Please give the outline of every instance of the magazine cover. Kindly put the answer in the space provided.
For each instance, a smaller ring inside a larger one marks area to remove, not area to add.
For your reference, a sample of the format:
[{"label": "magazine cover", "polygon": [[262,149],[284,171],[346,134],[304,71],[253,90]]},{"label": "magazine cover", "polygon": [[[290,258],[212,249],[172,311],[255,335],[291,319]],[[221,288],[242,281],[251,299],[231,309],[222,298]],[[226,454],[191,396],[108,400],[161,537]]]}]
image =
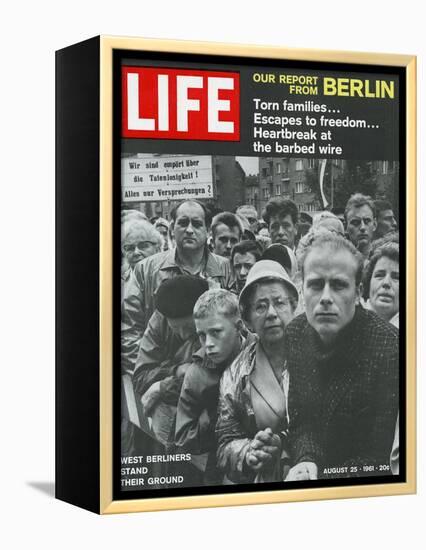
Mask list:
[{"label": "magazine cover", "polygon": [[405,74],[396,67],[293,61],[125,52],[116,58],[114,180],[119,220],[114,265],[117,291],[114,304],[121,313],[116,339],[115,385],[114,496],[119,499],[190,495],[401,482],[405,479],[405,210]]}]

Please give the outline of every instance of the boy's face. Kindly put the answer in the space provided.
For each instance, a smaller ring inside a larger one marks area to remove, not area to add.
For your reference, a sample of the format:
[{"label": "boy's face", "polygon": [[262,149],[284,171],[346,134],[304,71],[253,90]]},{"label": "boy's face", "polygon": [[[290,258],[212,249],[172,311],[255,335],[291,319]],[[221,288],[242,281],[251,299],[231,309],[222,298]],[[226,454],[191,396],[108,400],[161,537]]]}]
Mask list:
[{"label": "boy's face", "polygon": [[220,313],[216,312],[210,313],[207,317],[200,319],[195,319],[196,330],[203,348],[207,356],[213,363],[218,365],[233,360],[240,346],[240,334],[239,329],[241,321],[237,319],[231,319],[226,317]]}]

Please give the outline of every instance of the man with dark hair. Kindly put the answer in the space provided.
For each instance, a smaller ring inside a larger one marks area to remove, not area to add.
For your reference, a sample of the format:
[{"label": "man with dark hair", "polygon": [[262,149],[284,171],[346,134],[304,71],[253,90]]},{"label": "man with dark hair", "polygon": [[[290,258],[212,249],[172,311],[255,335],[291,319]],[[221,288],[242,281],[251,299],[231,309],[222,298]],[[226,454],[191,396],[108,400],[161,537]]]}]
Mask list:
[{"label": "man with dark hair", "polygon": [[392,206],[389,201],[385,200],[376,200],[374,202],[376,210],[377,222],[377,227],[373,238],[378,239],[384,237],[387,233],[393,232],[397,230],[397,224],[393,210]]},{"label": "man with dark hair", "polygon": [[297,234],[299,218],[299,212],[297,206],[292,200],[279,197],[272,197],[266,205],[263,218],[268,225],[272,243],[284,244],[292,249],[295,247],[295,241]]},{"label": "man with dark hair", "polygon": [[261,246],[257,241],[249,240],[245,240],[235,245],[232,250],[231,255],[231,263],[235,278],[235,283],[231,289],[234,293],[239,294],[245,284],[248,274],[255,263],[261,258],[262,252]]},{"label": "man with dark hair", "polygon": [[241,240],[242,234],[242,227],[239,220],[236,215],[230,212],[223,212],[216,215],[213,219],[211,228],[213,248],[213,252],[218,255],[229,258],[231,255],[232,248]]},{"label": "man with dark hair", "polygon": [[346,204],[345,215],[348,238],[361,253],[366,261],[370,253],[373,236],[377,226],[376,217],[376,212],[374,202],[370,197],[357,192],[351,196]]},{"label": "man with dark hair", "polygon": [[291,455],[294,464],[287,477],[287,481],[389,474],[389,462],[398,411],[399,338],[397,329],[360,305],[360,288],[363,266],[363,257],[350,242],[340,235],[330,232],[320,232],[304,250],[299,260],[303,281],[303,291],[306,313],[299,316],[288,325],[284,337],[288,351],[287,362],[290,380],[289,395]]},{"label": "man with dark hair", "polygon": [[154,296],[162,282],[183,274],[194,275],[210,281],[212,285],[228,289],[232,283],[232,274],[229,261],[210,252],[206,245],[210,219],[209,213],[201,203],[193,200],[188,200],[180,203],[171,213],[172,221],[170,226],[176,243],[176,249],[170,250],[156,254],[140,262],[136,265],[126,288],[122,308],[122,326],[121,330],[122,358],[122,364],[128,369],[133,371],[141,339],[147,324],[155,309]]}]

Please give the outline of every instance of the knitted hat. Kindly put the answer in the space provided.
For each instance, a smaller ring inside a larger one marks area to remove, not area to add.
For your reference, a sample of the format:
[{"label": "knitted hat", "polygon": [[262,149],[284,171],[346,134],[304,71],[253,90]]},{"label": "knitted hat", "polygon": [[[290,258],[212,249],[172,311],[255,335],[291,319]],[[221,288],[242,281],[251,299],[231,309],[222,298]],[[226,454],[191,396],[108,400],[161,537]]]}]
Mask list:
[{"label": "knitted hat", "polygon": [[199,277],[187,275],[179,275],[171,279],[164,281],[160,286],[155,296],[155,301],[156,307],[165,317],[173,319],[187,317],[192,315],[194,306],[197,300],[203,293],[210,288],[207,281]]}]

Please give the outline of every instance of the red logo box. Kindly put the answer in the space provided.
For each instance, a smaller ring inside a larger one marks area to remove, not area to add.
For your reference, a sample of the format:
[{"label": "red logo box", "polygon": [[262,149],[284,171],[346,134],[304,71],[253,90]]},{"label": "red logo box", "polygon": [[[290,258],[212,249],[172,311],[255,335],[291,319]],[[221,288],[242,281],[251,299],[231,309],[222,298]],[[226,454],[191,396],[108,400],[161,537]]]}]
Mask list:
[{"label": "red logo box", "polygon": [[132,67],[124,66],[122,70],[122,137],[129,138],[240,141],[240,90],[239,73],[180,69],[172,69],[145,67]]}]

